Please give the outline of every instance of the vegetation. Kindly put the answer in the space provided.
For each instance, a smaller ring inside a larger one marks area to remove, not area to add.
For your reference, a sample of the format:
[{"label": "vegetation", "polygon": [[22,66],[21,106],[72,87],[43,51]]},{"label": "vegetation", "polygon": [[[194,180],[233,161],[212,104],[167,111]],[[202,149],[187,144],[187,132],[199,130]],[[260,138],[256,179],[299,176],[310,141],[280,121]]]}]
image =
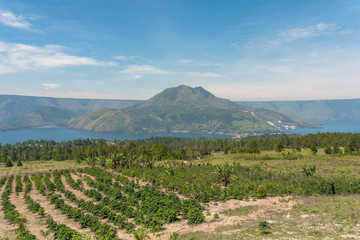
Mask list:
[{"label": "vegetation", "polygon": [[[10,201],[10,194],[23,198],[30,212],[39,216],[46,221],[46,225],[51,234],[68,239],[85,237],[77,231],[54,221],[51,214],[34,198],[33,191],[54,206],[60,213],[89,231],[100,239],[118,239],[118,230],[142,240],[159,234],[171,224],[177,223],[193,225],[218,223],[229,217],[257,216],[254,212],[260,211],[262,202],[272,201],[270,206],[287,203],[293,200],[268,197],[293,195],[296,199],[307,199],[302,196],[324,196],[315,199],[337,199],[345,194],[360,194],[359,159],[359,134],[331,134],[327,133],[302,136],[289,136],[285,135],[244,138],[245,139],[204,139],[154,138],[135,141],[116,141],[112,143],[102,140],[77,140],[70,142],[35,141],[1,146],[0,158],[16,162],[22,159],[25,167],[33,163],[30,158],[25,159],[26,152],[39,156],[51,155],[61,159],[75,159],[89,166],[73,169],[57,169],[34,172],[29,175],[4,177],[0,179],[0,188],[6,183],[2,196],[2,210],[6,219],[17,226],[19,234],[32,238],[27,227],[26,217]],[[273,225],[273,217],[256,218],[257,221],[243,222],[244,227],[236,226],[239,236],[246,232],[256,239],[270,232],[265,226],[271,226],[271,238],[279,237],[279,232],[285,234],[278,224],[290,228],[291,224],[278,219],[292,218],[271,213],[265,216],[274,216],[278,221]],[[308,218],[307,214],[318,214],[322,216],[327,211],[335,217],[330,221],[345,222],[344,229],[351,225],[345,218],[336,217],[337,207],[329,204],[326,211],[319,204],[304,201],[309,205],[298,204],[296,208],[289,210],[298,220]],[[229,199],[245,200],[246,205],[226,210],[225,205],[208,209],[213,204],[226,204]],[[348,203],[352,207],[339,206],[349,218],[359,219],[354,210],[358,208]],[[306,236],[329,236],[324,231],[314,228],[305,233]],[[195,236],[184,234],[179,230],[180,235],[173,235],[173,239],[188,239]],[[277,147],[280,142],[283,146],[282,151],[278,152]],[[201,232],[197,237],[206,238]],[[215,232],[215,238],[222,239]],[[59,160],[58,163],[70,163]],[[230,235],[228,239],[237,239]]]}]

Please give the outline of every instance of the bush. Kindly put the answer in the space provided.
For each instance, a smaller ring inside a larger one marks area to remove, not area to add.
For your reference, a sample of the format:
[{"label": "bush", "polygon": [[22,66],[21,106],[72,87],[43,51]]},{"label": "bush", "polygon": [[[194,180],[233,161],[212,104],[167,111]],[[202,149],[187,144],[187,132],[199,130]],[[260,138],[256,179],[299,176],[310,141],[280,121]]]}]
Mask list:
[{"label": "bush", "polygon": [[272,233],[270,231],[271,228],[270,225],[267,221],[263,221],[259,223],[259,230],[260,230],[262,234],[268,234]]},{"label": "bush", "polygon": [[264,185],[259,185],[257,189],[257,193],[256,197],[259,199],[262,199],[267,197],[267,190]]}]

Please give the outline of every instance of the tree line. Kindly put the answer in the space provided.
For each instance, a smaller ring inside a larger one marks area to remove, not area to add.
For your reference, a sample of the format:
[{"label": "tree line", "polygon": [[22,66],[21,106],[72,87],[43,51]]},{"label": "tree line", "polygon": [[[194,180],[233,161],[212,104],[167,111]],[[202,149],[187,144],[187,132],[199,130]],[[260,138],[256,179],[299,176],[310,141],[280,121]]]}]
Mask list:
[{"label": "tree line", "polygon": [[193,159],[216,152],[222,151],[225,153],[259,153],[264,150],[275,150],[280,152],[286,149],[293,149],[299,151],[302,149],[307,148],[316,153],[318,148],[323,148],[327,154],[359,154],[360,144],[360,133],[316,133],[318,134],[298,135],[287,135],[283,134],[254,136],[238,139],[221,139],[201,138],[197,139],[187,138],[153,137],[147,139],[133,140],[117,140],[110,142],[104,139],[79,139],[71,141],[59,142],[44,140],[31,140],[20,143],[0,145],[0,161],[6,166],[10,167],[14,165],[21,166],[23,161],[47,161],[51,160],[60,161],[70,159],[81,161],[103,161],[110,158],[114,160],[115,164],[128,165],[133,161],[145,166],[151,166],[154,161],[174,159],[189,160]]}]

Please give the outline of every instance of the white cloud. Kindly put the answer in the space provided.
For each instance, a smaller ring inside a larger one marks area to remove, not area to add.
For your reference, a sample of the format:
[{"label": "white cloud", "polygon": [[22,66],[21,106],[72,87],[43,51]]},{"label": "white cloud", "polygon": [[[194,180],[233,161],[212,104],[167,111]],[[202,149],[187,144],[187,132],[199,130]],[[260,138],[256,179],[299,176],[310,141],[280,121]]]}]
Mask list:
[{"label": "white cloud", "polygon": [[189,72],[186,74],[191,76],[198,77],[205,77],[210,78],[210,77],[212,78],[221,77],[221,75],[215,73],[207,72]]},{"label": "white cloud", "polygon": [[44,90],[49,91],[47,90],[52,90],[57,88],[61,85],[53,83],[52,83],[45,83],[43,84]]},{"label": "white cloud", "polygon": [[138,57],[136,56],[124,56],[120,55],[118,56],[114,56],[113,58],[118,60],[125,61],[133,60]]},{"label": "white cloud", "polygon": [[191,60],[187,59],[183,59],[179,60],[180,63],[184,63],[187,64],[193,62]]},{"label": "white cloud", "polygon": [[124,70],[120,71],[121,73],[132,74],[141,74],[139,73],[146,74],[150,74],[163,75],[170,74],[172,73],[166,70],[159,69],[150,65],[132,65],[127,67]]},{"label": "white cloud", "polygon": [[35,46],[23,44],[13,43],[6,43],[0,41],[0,73],[18,72],[30,70],[39,70],[51,68],[71,66],[114,66],[117,64],[113,62],[102,62],[92,58],[86,57],[73,56],[68,54],[64,53],[65,48],[61,46],[55,45]]},{"label": "white cloud", "polygon": [[0,23],[8,26],[20,29],[27,30],[31,30],[31,28],[32,24],[28,22],[24,16],[20,15],[16,15],[13,13],[9,11],[5,10],[0,10]]},{"label": "white cloud", "polygon": [[303,39],[318,36],[330,34],[334,32],[338,27],[336,24],[330,24],[320,23],[318,24],[303,28],[295,28],[289,29],[278,34],[278,39],[269,42],[272,43],[270,44],[277,45],[283,43],[294,41],[299,39]]},{"label": "white cloud", "polygon": [[255,67],[259,69],[263,69],[274,73],[290,73],[292,71],[292,67],[284,65],[256,65]]}]

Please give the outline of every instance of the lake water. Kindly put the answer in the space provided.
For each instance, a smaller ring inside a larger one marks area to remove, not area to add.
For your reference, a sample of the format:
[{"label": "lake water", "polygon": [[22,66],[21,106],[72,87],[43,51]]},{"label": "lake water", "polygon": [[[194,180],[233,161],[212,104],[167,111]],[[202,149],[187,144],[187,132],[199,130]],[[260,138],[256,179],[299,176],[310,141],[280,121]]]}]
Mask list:
[{"label": "lake water", "polygon": [[[8,143],[12,144],[29,140],[53,140],[59,142],[72,140],[82,138],[96,139],[103,138],[112,141],[116,139],[121,140],[126,140],[124,139],[133,140],[154,137],[182,137],[197,138],[201,137],[216,138],[224,138],[228,136],[224,135],[218,135],[184,134],[178,133],[170,134],[131,134],[109,133],[99,133],[77,130],[62,128],[32,128],[34,129],[13,130],[15,131],[0,132],[0,143],[4,144]],[[360,122],[334,122],[332,123],[322,123],[322,128],[301,129],[289,130],[284,132],[291,134],[304,134],[322,132],[360,132]]]},{"label": "lake water", "polygon": [[285,131],[286,133],[293,134],[293,133],[298,134],[303,134],[316,133],[321,132],[319,133],[330,132],[336,132],[353,133],[357,132],[358,134],[360,131],[360,122],[356,121],[343,121],[341,122],[323,122],[321,123],[322,127],[320,128],[313,128],[301,129],[289,130]]},{"label": "lake water", "polygon": [[133,134],[107,133],[100,133],[85,131],[63,128],[31,128],[33,129],[14,130],[12,131],[0,132],[0,143],[3,145],[7,143],[14,144],[18,142],[23,142],[29,140],[53,140],[59,142],[63,141],[67,141],[81,138],[82,139],[98,139],[102,138],[110,141],[119,140],[123,140],[127,139],[130,140],[143,139],[153,137],[179,137],[198,138],[202,137],[219,138],[224,138],[228,136],[224,135],[219,135],[185,134],[178,133],[156,134]]}]

